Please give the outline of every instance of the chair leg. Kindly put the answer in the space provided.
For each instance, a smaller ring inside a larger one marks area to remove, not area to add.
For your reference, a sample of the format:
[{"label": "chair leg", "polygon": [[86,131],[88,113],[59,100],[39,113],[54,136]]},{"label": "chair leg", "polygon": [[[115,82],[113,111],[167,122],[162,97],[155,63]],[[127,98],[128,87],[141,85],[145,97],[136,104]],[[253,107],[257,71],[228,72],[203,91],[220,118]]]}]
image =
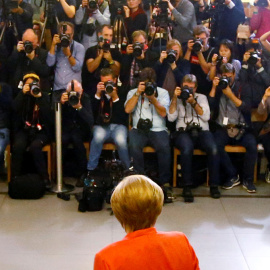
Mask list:
[{"label": "chair leg", "polygon": [[174,158],[173,173],[173,187],[176,187],[177,185],[177,157],[178,157],[176,149],[174,147]]},{"label": "chair leg", "polygon": [[7,172],[7,179],[9,183],[11,180],[11,152],[10,145],[7,145],[6,150],[6,156]]}]

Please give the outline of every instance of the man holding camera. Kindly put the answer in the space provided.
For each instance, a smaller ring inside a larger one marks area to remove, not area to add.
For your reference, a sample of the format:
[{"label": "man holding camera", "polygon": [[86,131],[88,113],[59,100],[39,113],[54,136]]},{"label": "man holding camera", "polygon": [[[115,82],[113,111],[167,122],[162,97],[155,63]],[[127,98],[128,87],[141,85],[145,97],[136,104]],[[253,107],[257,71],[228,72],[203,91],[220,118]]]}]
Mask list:
[{"label": "man holding camera", "polygon": [[90,47],[95,46],[98,44],[96,28],[100,27],[102,25],[110,25],[110,14],[109,5],[107,0],[89,0],[91,1],[86,0],[82,0],[82,3],[77,11],[76,10],[75,21],[76,25],[81,25],[81,31],[79,39],[80,39],[86,51]]},{"label": "man holding camera", "polygon": [[154,147],[158,158],[159,183],[163,188],[166,199],[166,202],[171,202],[167,195],[168,188],[171,177],[170,167],[171,163],[171,157],[169,137],[166,126],[166,117],[169,106],[170,98],[167,90],[161,88],[156,86],[156,76],[155,71],[151,68],[144,68],[139,75],[139,83],[138,87],[129,91],[127,97],[125,104],[125,111],[132,114],[132,128],[129,134],[130,154],[133,159],[135,171],[141,174],[145,174],[144,165],[143,148],[148,145]]},{"label": "man holding camera", "polygon": [[208,120],[210,119],[210,110],[206,95],[196,93],[197,85],[197,80],[194,74],[189,74],[184,76],[181,87],[176,87],[170,106],[168,116],[168,120],[172,122],[176,121],[176,128],[177,130],[173,136],[175,145],[181,152],[181,168],[184,186],[183,192],[184,202],[193,202],[194,199],[191,190],[191,186],[194,184],[192,180],[192,165],[193,149],[198,148],[206,152],[208,157],[208,166],[210,182],[210,193],[212,198],[220,198],[220,193],[218,189],[219,181],[219,158],[217,148],[212,134],[209,130]]},{"label": "man holding camera", "polygon": [[39,84],[39,76],[34,73],[28,73],[23,78],[23,87],[14,100],[13,108],[14,108],[13,134],[12,153],[12,164],[11,162],[12,178],[22,175],[24,153],[29,146],[29,151],[32,155],[34,164],[38,173],[43,179],[47,188],[51,188],[51,182],[50,182],[47,170],[46,161],[42,152],[42,148],[50,142],[53,124],[52,121],[53,117],[50,107],[50,100],[48,94],[41,91]]},{"label": "man holding camera", "polygon": [[209,102],[211,110],[213,110],[214,119],[217,125],[214,135],[220,157],[220,163],[227,176],[227,179],[222,187],[225,189],[230,189],[240,184],[239,176],[230,159],[227,152],[225,150],[225,145],[240,145],[246,148],[243,167],[243,186],[248,192],[252,193],[256,192],[256,188],[253,183],[254,168],[257,156],[257,143],[251,129],[251,118],[252,94],[250,86],[246,83],[245,84],[235,80],[235,70],[232,64],[228,63],[221,65],[220,69],[222,76],[221,78],[215,77],[213,81],[213,85],[209,95]]},{"label": "man holding camera", "polygon": [[87,178],[91,179],[95,175],[104,142],[112,142],[116,145],[120,159],[125,170],[129,169],[130,163],[127,141],[128,132],[127,127],[128,117],[124,110],[124,104],[126,95],[122,90],[122,88],[117,88],[117,78],[113,70],[109,68],[103,68],[100,73],[100,81],[97,85],[97,88],[93,105],[93,109],[95,120],[95,125],[93,129],[93,137],[91,142],[89,160],[87,166]]},{"label": "man holding camera", "polygon": [[75,176],[78,180],[75,186],[80,186],[80,176],[84,173],[87,162],[86,154],[86,150],[84,146],[84,142],[89,140],[89,135],[93,125],[94,120],[92,111],[91,102],[89,96],[83,92],[82,86],[77,80],[73,80],[68,83],[66,91],[62,93],[60,101],[62,105],[62,135],[63,153],[63,157],[65,157],[67,152],[68,146],[71,142],[74,148],[74,162],[76,162],[76,174]]},{"label": "man holding camera", "polygon": [[89,95],[93,100],[96,92],[96,86],[100,80],[100,72],[102,68],[111,68],[116,76],[118,76],[120,71],[120,65],[122,57],[120,52],[115,46],[111,44],[113,37],[113,30],[111,26],[107,25],[103,25],[101,29],[98,34],[98,38],[99,40],[98,45],[88,48],[85,54],[84,63],[82,71],[82,84],[84,89]]},{"label": "man holding camera", "polygon": [[51,67],[55,65],[55,73],[53,90],[61,90],[66,89],[67,85],[71,78],[80,82],[81,80],[81,70],[83,63],[85,51],[83,45],[73,40],[74,30],[74,25],[69,22],[61,22],[58,26],[58,30],[59,34],[54,35],[51,47],[47,57],[47,64]]},{"label": "man holding camera", "polygon": [[47,54],[46,50],[39,47],[38,41],[38,37],[32,29],[27,29],[24,33],[21,41],[19,41],[16,48],[11,55],[8,60],[8,69],[10,73],[10,77],[9,82],[13,89],[13,95],[16,96],[18,92],[22,89],[22,79],[24,74],[31,71],[36,73],[40,77],[41,81],[41,86],[43,91],[49,91],[48,79],[50,71],[49,67],[46,63]]}]

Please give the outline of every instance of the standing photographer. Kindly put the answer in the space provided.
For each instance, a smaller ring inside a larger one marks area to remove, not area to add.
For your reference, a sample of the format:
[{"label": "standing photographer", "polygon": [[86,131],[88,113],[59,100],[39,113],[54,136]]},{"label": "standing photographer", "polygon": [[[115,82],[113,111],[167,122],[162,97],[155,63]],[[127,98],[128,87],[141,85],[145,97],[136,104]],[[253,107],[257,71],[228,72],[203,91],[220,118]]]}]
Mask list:
[{"label": "standing photographer", "polygon": [[91,179],[95,175],[99,160],[102,151],[103,145],[106,141],[112,142],[116,145],[120,159],[126,171],[129,168],[130,164],[127,141],[128,132],[127,125],[128,116],[124,111],[124,104],[126,95],[122,90],[122,88],[118,88],[116,84],[117,82],[117,78],[111,68],[103,68],[100,73],[100,81],[97,85],[95,97],[93,104],[93,109],[95,120],[95,125],[93,129],[93,136],[90,148],[89,160],[87,166],[87,178]]},{"label": "standing photographer", "polygon": [[132,128],[129,133],[130,154],[133,159],[135,171],[145,175],[144,166],[143,148],[148,145],[154,147],[158,158],[159,183],[163,188],[166,199],[166,202],[173,202],[167,198],[167,190],[171,177],[170,167],[171,163],[170,141],[166,126],[166,117],[169,106],[170,98],[167,90],[161,88],[156,86],[156,76],[155,71],[151,68],[144,68],[139,75],[139,83],[138,88],[133,89],[128,92],[127,99],[125,103],[125,109],[126,113],[132,114]]},{"label": "standing photographer", "polygon": [[253,183],[254,169],[257,156],[257,143],[251,129],[251,115],[252,97],[250,85],[242,83],[234,79],[236,78],[235,70],[232,64],[228,63],[222,65],[220,69],[222,76],[221,78],[215,77],[213,81],[213,85],[209,97],[209,105],[214,114],[214,119],[217,125],[217,128],[214,135],[220,157],[220,163],[227,176],[227,179],[221,188],[230,189],[240,184],[239,176],[231,161],[229,156],[225,149],[225,145],[240,145],[246,148],[243,167],[243,186],[248,192],[252,193],[256,192],[256,188]]},{"label": "standing photographer", "polygon": [[28,72],[34,72],[40,77],[41,81],[41,87],[43,91],[49,91],[49,85],[48,79],[50,70],[47,64],[46,65],[47,51],[39,47],[38,41],[38,37],[32,29],[27,29],[24,33],[21,41],[18,42],[17,46],[14,50],[11,55],[8,59],[8,65],[7,65],[9,73],[9,82],[13,89],[13,95],[16,96],[18,92],[22,89],[22,79],[24,75]]},{"label": "standing photographer", "polygon": [[79,39],[85,48],[86,51],[89,47],[96,46],[98,42],[96,29],[103,25],[110,25],[110,14],[109,5],[106,0],[98,0],[97,2],[94,0],[82,0],[82,3],[77,11],[76,10],[75,21],[76,25],[81,25],[81,31]]},{"label": "standing photographer", "polygon": [[61,22],[58,26],[58,34],[54,35],[51,47],[47,57],[47,64],[51,67],[55,65],[55,73],[53,90],[57,90],[66,89],[67,85],[71,78],[80,82],[81,80],[81,70],[83,63],[85,51],[83,45],[73,40],[74,29],[74,25],[69,22]]},{"label": "standing photographer", "polygon": [[184,184],[183,195],[185,202],[193,202],[194,199],[191,190],[191,186],[194,184],[192,180],[192,165],[193,149],[198,148],[206,152],[208,157],[208,164],[210,183],[210,196],[216,199],[220,197],[220,193],[218,189],[219,181],[219,158],[217,148],[212,134],[209,130],[208,120],[210,119],[210,110],[206,95],[196,93],[197,87],[197,80],[195,76],[191,74],[187,74],[183,79],[181,87],[176,87],[170,106],[168,116],[168,120],[172,122],[177,121],[176,124],[177,131],[174,135],[174,144],[181,152],[181,164],[183,180]]},{"label": "standing photographer", "polygon": [[93,125],[94,120],[92,111],[91,102],[89,96],[83,92],[83,88],[79,82],[75,80],[68,83],[66,91],[63,92],[61,96],[62,112],[62,126],[63,132],[62,136],[63,152],[63,158],[65,158],[69,144],[72,143],[74,150],[74,161],[76,164],[76,175],[77,181],[76,186],[80,186],[80,178],[84,172],[87,162],[86,154],[86,150],[84,146],[84,142],[89,140],[89,135]]}]

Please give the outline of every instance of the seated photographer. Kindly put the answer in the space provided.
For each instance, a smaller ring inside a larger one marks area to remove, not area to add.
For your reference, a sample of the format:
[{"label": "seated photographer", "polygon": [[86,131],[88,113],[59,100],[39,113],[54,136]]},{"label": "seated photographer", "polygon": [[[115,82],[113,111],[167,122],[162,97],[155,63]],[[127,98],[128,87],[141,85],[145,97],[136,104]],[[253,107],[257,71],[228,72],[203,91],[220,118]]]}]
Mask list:
[{"label": "seated photographer", "polygon": [[87,178],[91,179],[95,175],[104,142],[112,142],[116,145],[121,162],[126,170],[129,168],[130,164],[127,141],[128,131],[127,127],[128,117],[124,110],[124,104],[126,96],[122,89],[117,87],[117,78],[113,70],[109,68],[103,68],[100,73],[100,81],[97,85],[97,89],[93,103],[93,109],[95,120],[95,125],[92,132],[93,136],[90,147],[89,160],[87,166]]},{"label": "seated photographer", "polygon": [[158,232],[155,228],[156,221],[162,210],[164,198],[161,188],[151,180],[145,176],[141,175],[133,175],[125,178],[120,182],[113,192],[111,200],[111,206],[115,216],[127,234],[124,239],[109,245],[96,254],[94,264],[94,270],[102,270],[109,269],[113,270],[140,269],[189,270],[199,270],[199,262],[195,253],[186,236],[180,232]]},{"label": "seated photographer", "polygon": [[193,202],[194,199],[191,190],[191,186],[194,184],[192,180],[192,165],[193,149],[198,148],[206,152],[208,159],[208,164],[210,184],[210,196],[216,199],[221,197],[218,189],[219,181],[219,158],[217,148],[212,134],[209,130],[208,120],[210,119],[210,110],[206,95],[196,93],[197,85],[197,80],[195,76],[190,74],[184,76],[181,87],[176,87],[175,92],[170,105],[168,116],[168,120],[172,122],[176,121],[176,127],[177,131],[173,134],[174,140],[174,144],[181,152],[181,162],[182,174],[184,186],[183,191],[183,195],[185,202]]},{"label": "seated photographer", "polygon": [[14,50],[11,55],[8,59],[7,67],[9,72],[9,82],[13,89],[13,96],[16,96],[22,88],[22,79],[25,74],[30,71],[36,73],[40,78],[40,82],[42,91],[49,91],[50,87],[48,79],[49,79],[50,69],[46,62],[47,55],[47,51],[39,47],[38,38],[35,32],[31,29],[27,29],[24,33],[21,41],[18,42],[17,46]]},{"label": "seated photographer", "polygon": [[89,140],[89,135],[93,125],[94,120],[92,111],[91,102],[89,96],[83,92],[83,88],[79,82],[75,80],[68,83],[66,91],[62,93],[61,97],[62,111],[62,136],[63,154],[63,158],[65,158],[67,151],[68,146],[71,142],[74,148],[74,154],[76,165],[76,173],[75,177],[78,179],[76,185],[77,186],[82,186],[80,178],[85,171],[86,166],[87,162],[86,154],[86,150],[84,146],[84,142]]},{"label": "seated photographer", "polygon": [[196,92],[208,96],[209,93],[212,87],[212,83],[207,79],[207,75],[210,71],[211,63],[213,55],[216,51],[216,49],[210,46],[208,42],[210,34],[209,29],[202,25],[197,25],[193,30],[194,38],[188,41],[187,50],[184,58],[190,61],[191,67],[191,73],[196,76],[198,82],[198,86]]},{"label": "seated photographer", "polygon": [[93,100],[96,92],[96,86],[100,80],[100,70],[103,68],[111,68],[114,72],[117,77],[120,71],[120,65],[122,57],[120,52],[116,47],[110,48],[114,45],[111,44],[113,36],[113,30],[111,26],[107,25],[103,25],[98,34],[98,45],[88,48],[85,54],[84,62],[82,70],[82,84],[85,91]]},{"label": "seated photographer", "polygon": [[162,0],[168,2],[168,6],[171,12],[174,19],[174,23],[172,24],[173,32],[173,38],[179,40],[183,47],[187,42],[189,41],[188,40],[192,39],[193,32],[192,32],[194,27],[196,26],[196,21],[195,10],[193,4],[188,0],[177,0],[170,2],[170,0]]},{"label": "seated photographer", "polygon": [[147,16],[145,12],[142,7],[142,0],[127,0],[127,6],[125,5],[123,6],[125,15],[125,20],[124,18],[125,25],[127,32],[127,36],[130,43],[132,39],[132,35],[134,31],[141,30],[145,31],[147,26]]},{"label": "seated photographer", "polygon": [[246,82],[250,85],[252,92],[252,107],[257,108],[262,99],[266,89],[270,84],[270,62],[266,58],[264,54],[262,53],[261,46],[258,39],[253,39],[248,42],[245,46],[246,47],[246,51],[244,55],[241,69],[239,75],[239,80],[244,83]]},{"label": "seated photographer", "polygon": [[148,145],[152,146],[156,150],[158,161],[159,183],[163,188],[166,202],[172,202],[171,198],[168,198],[167,194],[169,183],[171,180],[171,153],[169,137],[166,125],[166,117],[169,106],[170,100],[168,91],[156,86],[156,76],[155,71],[151,68],[144,68],[139,75],[139,83],[138,87],[129,91],[127,97],[125,104],[125,109],[126,113],[132,114],[132,128],[129,133],[129,138],[130,154],[133,159],[135,171],[145,175],[144,164],[143,148]]},{"label": "seated photographer", "polygon": [[235,70],[236,79],[238,79],[239,73],[241,68],[241,64],[239,60],[234,59],[234,45],[232,41],[225,39],[220,42],[219,47],[219,55],[215,53],[212,57],[212,61],[209,74],[209,79],[211,80],[215,79],[213,78],[220,75],[220,66],[225,63],[231,63],[233,66]]},{"label": "seated photographer", "polygon": [[132,33],[132,42],[134,43],[128,45],[126,49],[126,54],[123,55],[122,59],[120,75],[120,80],[127,91],[136,87],[138,83],[139,74],[143,68],[148,67],[154,67],[155,64],[159,57],[159,53],[154,52],[148,49],[147,40],[147,36],[145,32],[141,30],[139,30]]},{"label": "seated photographer", "polygon": [[40,89],[39,82],[39,76],[33,73],[28,73],[23,78],[23,87],[14,100],[13,106],[14,110],[13,128],[12,155],[11,169],[12,173],[12,178],[22,175],[23,171],[22,170],[24,154],[28,146],[29,150],[33,157],[33,164],[36,168],[37,172],[43,179],[46,185],[46,188],[50,188],[51,184],[47,170],[46,160],[42,152],[43,147],[50,142],[51,138],[53,123],[53,117],[50,105],[50,100],[48,94]]},{"label": "seated photographer", "polygon": [[243,167],[243,177],[242,182],[243,186],[248,192],[252,193],[256,192],[256,188],[253,183],[254,168],[257,157],[257,143],[255,138],[251,129],[251,116],[252,98],[251,89],[248,83],[240,83],[236,78],[235,70],[232,64],[228,63],[221,65],[220,69],[222,76],[221,78],[215,77],[213,81],[213,85],[209,97],[209,104],[214,116],[212,120],[216,122],[217,126],[214,135],[220,157],[220,163],[227,177],[227,179],[221,188],[230,189],[240,184],[239,176],[231,161],[229,156],[225,149],[225,145],[240,145],[246,148]]},{"label": "seated photographer", "polygon": [[61,90],[66,89],[67,85],[70,81],[70,77],[80,82],[81,80],[81,70],[83,63],[85,51],[83,45],[73,40],[74,30],[74,25],[69,22],[61,22],[58,26],[58,34],[54,35],[51,47],[46,60],[48,66],[55,66],[55,72],[53,90]]},{"label": "seated photographer", "polygon": [[190,72],[190,65],[189,61],[188,61],[183,58],[183,54],[181,45],[179,41],[175,39],[171,39],[171,40],[167,42],[167,46],[166,47],[167,51],[162,51],[159,60],[155,65],[155,69],[157,76],[157,86],[161,87],[169,91],[170,98],[172,98],[174,94],[174,90],[176,86],[181,84],[183,77]]},{"label": "seated photographer", "polygon": [[86,0],[82,0],[82,3],[77,11],[76,10],[75,21],[76,25],[81,25],[81,30],[79,35],[79,39],[86,50],[90,47],[96,46],[98,43],[98,41],[96,29],[102,25],[110,25],[110,16],[109,5],[107,0],[89,0],[91,1]]}]

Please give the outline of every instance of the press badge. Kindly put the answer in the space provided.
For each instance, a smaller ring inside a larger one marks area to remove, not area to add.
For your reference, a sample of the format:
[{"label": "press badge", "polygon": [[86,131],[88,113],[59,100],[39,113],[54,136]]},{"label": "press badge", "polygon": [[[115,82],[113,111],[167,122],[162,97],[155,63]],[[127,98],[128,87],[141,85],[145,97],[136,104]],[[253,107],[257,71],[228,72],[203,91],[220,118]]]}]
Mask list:
[{"label": "press badge", "polygon": [[21,80],[18,85],[18,88],[21,89],[23,88],[23,82]]},{"label": "press badge", "polygon": [[226,125],[224,126],[228,125],[228,122],[229,118],[228,117],[224,117],[223,120],[223,125]]}]

